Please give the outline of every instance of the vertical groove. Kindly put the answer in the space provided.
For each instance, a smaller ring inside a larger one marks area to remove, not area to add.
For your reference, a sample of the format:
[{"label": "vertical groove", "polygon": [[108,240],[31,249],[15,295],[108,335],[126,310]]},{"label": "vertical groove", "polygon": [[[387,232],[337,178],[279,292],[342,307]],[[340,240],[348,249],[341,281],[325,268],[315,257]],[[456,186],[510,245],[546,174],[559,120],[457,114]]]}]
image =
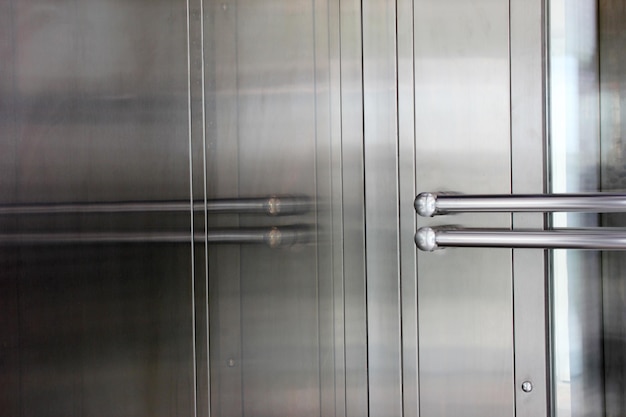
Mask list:
[{"label": "vertical groove", "polygon": [[[416,97],[415,52],[415,2],[411,1],[411,41],[412,83],[411,87],[412,95],[412,116],[413,124],[412,128],[413,136],[412,156],[413,176],[413,180],[414,192],[416,192],[417,183],[418,175],[417,177],[416,134]],[[420,366],[419,343],[419,306],[418,293],[419,295],[418,257],[416,252],[415,257],[414,271],[415,279],[415,286],[413,295],[415,302],[415,310],[416,316],[415,320],[416,332],[416,359],[416,373],[417,403],[417,417],[421,416],[421,399],[419,371]],[[417,213],[413,213],[414,221],[413,225],[417,226]]]},{"label": "vertical groove", "polygon": [[[312,40],[313,60],[312,64],[313,78],[313,96],[314,144],[313,163],[314,171],[313,176],[314,188],[318,197],[320,195],[319,184],[319,169],[318,165],[319,161],[318,155],[319,151],[318,107],[318,85],[317,62],[318,58],[317,43],[317,21],[315,0],[311,0],[312,32]],[[315,226],[317,241],[315,248],[315,272],[316,284],[315,288],[316,292],[317,310],[316,318],[317,338],[317,355],[318,367],[317,371],[318,383],[318,408],[319,416],[322,417],[322,411],[323,407],[322,402],[322,354],[320,309],[320,305],[322,301],[320,295],[320,261],[319,238],[320,234],[319,209],[319,204],[316,197],[314,201],[315,209],[314,207]],[[332,265],[332,250],[331,253],[331,260],[330,265]]]},{"label": "vertical groove", "polygon": [[[543,72],[542,92],[544,109],[543,130],[542,135],[544,139],[543,146],[543,167],[544,171],[543,190],[545,194],[551,192],[550,179],[551,166],[550,131],[548,124],[550,119],[550,108],[549,85],[550,81],[549,77],[550,71],[550,44],[551,40],[549,23],[550,19],[550,9],[548,0],[542,0],[542,11],[543,21],[541,21],[543,45],[544,49],[542,52],[544,62],[542,70]],[[553,366],[553,355],[554,343],[552,329],[550,323],[553,323],[553,309],[552,302],[553,298],[552,273],[552,259],[553,251],[544,251],[544,262],[545,290],[546,296],[544,305],[546,318],[544,324],[546,331],[546,368],[545,372],[546,384],[546,397],[547,411],[548,415],[555,415],[552,398],[554,385],[552,372]],[[548,214],[544,214],[543,224],[544,228],[550,227],[552,215]]]},{"label": "vertical groove", "polygon": [[[598,113],[599,117],[598,130],[598,159],[597,163],[598,169],[598,189],[601,193],[604,190],[605,178],[603,166],[604,152],[602,103],[603,67],[602,63],[604,39],[604,35],[602,23],[602,13],[604,9],[605,2],[601,1],[597,1],[596,18],[596,26],[598,30],[597,37],[597,63],[598,85]],[[608,272],[606,255],[601,252],[599,265],[600,271],[600,303],[602,314],[600,318],[602,332],[601,343],[602,347],[601,367],[601,372],[603,384],[603,393],[602,404],[605,415],[608,407],[607,392],[607,361],[606,325],[607,321],[605,306],[607,297],[606,293],[609,286],[606,282]],[[599,227],[607,226],[607,215],[599,214]]]},{"label": "vertical groove", "polygon": [[399,359],[399,364],[400,374],[398,375],[400,387],[400,406],[401,416],[404,416],[404,359],[403,355],[404,351],[403,319],[402,314],[402,271],[401,220],[402,213],[401,202],[401,192],[400,157],[400,89],[399,70],[400,64],[399,60],[398,21],[398,0],[394,1],[394,10],[395,30],[394,34],[395,42],[395,58],[394,62],[395,66],[395,89],[396,143],[396,194],[397,198],[396,203],[396,216],[397,220],[396,229],[396,243],[398,250],[396,259],[398,275],[397,274],[398,308],[397,312],[399,328],[399,348],[400,352]]},{"label": "vertical groove", "polygon": [[365,336],[366,346],[366,379],[367,381],[366,396],[368,416],[370,412],[370,386],[369,345],[369,319],[368,296],[368,263],[367,259],[368,255],[367,244],[367,198],[366,175],[367,169],[366,165],[365,144],[366,139],[365,132],[365,86],[364,27],[364,0],[360,0],[360,15],[361,71],[361,101],[363,106],[362,127],[361,125],[363,142],[362,149],[363,171],[363,192],[364,204],[363,211],[364,225],[363,229],[364,243],[364,262],[365,268],[364,272],[365,320],[365,326],[366,332]]},{"label": "vertical groove", "polygon": [[[513,99],[512,94],[513,90],[512,73],[512,30],[511,25],[512,21],[511,10],[511,0],[508,0],[508,58],[509,94],[509,151],[510,165],[509,169],[510,181],[510,193],[514,193],[513,184],[514,161],[513,156],[513,116],[512,112],[513,106]],[[509,248],[511,270],[510,274],[511,284],[511,314],[513,322],[513,326],[511,327],[513,376],[512,380],[513,405],[513,416],[517,415],[517,373],[516,352],[515,315],[515,251]],[[510,213],[510,226],[512,230],[515,226],[514,219],[514,214]]]},{"label": "vertical groove", "polygon": [[346,310],[345,277],[346,277],[345,264],[345,254],[346,250],[345,237],[345,218],[344,183],[343,160],[344,162],[343,148],[344,144],[343,140],[344,136],[343,109],[343,82],[342,77],[343,73],[342,42],[342,9],[341,4],[342,0],[338,0],[337,11],[338,9],[338,42],[339,76],[338,80],[339,98],[339,121],[340,143],[339,151],[340,153],[338,170],[341,176],[340,187],[341,197],[340,201],[341,209],[341,252],[344,257],[342,261],[341,276],[341,287],[343,327],[342,329],[343,345],[343,364],[344,374],[342,390],[344,394],[343,403],[344,416],[348,417],[348,400],[347,392],[348,386],[347,377],[348,373],[347,364],[347,355]]}]

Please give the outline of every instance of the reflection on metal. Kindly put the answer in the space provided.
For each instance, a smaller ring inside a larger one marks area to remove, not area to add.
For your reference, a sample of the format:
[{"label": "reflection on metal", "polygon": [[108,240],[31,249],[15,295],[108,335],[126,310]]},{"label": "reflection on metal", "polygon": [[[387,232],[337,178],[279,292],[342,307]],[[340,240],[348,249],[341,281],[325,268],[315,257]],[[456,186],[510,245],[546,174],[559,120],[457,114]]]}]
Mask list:
[{"label": "reflection on metal", "polygon": [[[600,415],[587,405],[593,399],[605,403],[604,416],[626,416],[625,394],[626,390],[626,322],[625,305],[626,281],[623,276],[626,269],[626,254],[618,252],[602,253],[602,276],[601,291],[596,298],[587,297],[584,304],[579,302],[578,309],[570,313],[569,324],[566,320],[560,323],[561,328],[582,321],[588,322],[589,312],[601,312],[598,322],[602,324],[598,332],[592,328],[584,334],[584,350],[577,349],[585,364],[586,378],[577,378],[586,395],[571,395],[572,401],[586,406],[580,415]],[[599,72],[597,77],[601,81],[595,90],[586,89],[582,91],[596,91],[600,93],[600,105],[596,107],[600,112],[599,123],[601,159],[599,177],[601,190],[620,191],[626,189],[626,137],[623,130],[626,125],[626,113],[624,107],[626,80],[626,2],[618,0],[602,0],[597,2],[598,12],[597,18],[599,43],[594,55],[601,61],[595,67],[578,65],[579,68],[593,68]],[[601,217],[601,225],[611,227],[626,228],[626,216],[622,214],[609,214]],[[595,295],[599,293],[589,293],[586,276],[582,276],[580,289],[576,288],[576,294]],[[568,8],[575,8],[583,13],[576,2],[567,2]],[[578,25],[571,25],[571,32],[580,33]],[[587,111],[584,118],[578,120],[589,120]],[[587,80],[589,76],[585,75],[579,79]],[[583,112],[572,114],[572,119]],[[590,15],[585,20],[592,20],[594,16]],[[572,85],[572,90],[581,85]],[[571,330],[570,335],[577,334]]]},{"label": "reflection on metal", "polygon": [[[40,233],[0,234],[0,245],[38,245],[61,244],[96,244],[119,243],[189,243],[191,239],[191,233],[175,232],[136,233],[126,232],[106,232],[102,233]],[[283,227],[237,229],[217,229],[211,230],[206,233],[195,233],[194,241],[215,244],[266,244],[272,248],[287,247],[297,244],[309,243],[313,241],[313,234],[311,229],[305,226],[287,226]]]},{"label": "reflection on metal", "polygon": [[525,230],[471,229],[433,228],[425,227],[419,229],[415,237],[416,244],[422,251],[432,251],[446,247],[515,248],[562,249],[622,250],[626,250],[626,231],[618,230],[583,229],[553,230],[546,231],[538,230]]},{"label": "reflection on metal", "polygon": [[[85,203],[40,204],[18,205],[8,205],[0,206],[0,215],[44,214],[93,213],[170,212],[183,212],[191,210],[189,201],[160,201],[156,202],[119,202]],[[312,210],[312,200],[304,196],[271,196],[273,197],[255,198],[215,199],[204,202],[195,200],[193,208],[196,212],[204,210],[208,213],[229,213],[279,215],[286,215],[303,214]]]},{"label": "reflection on metal", "polygon": [[597,213],[618,212],[626,212],[626,194],[610,194],[606,193],[584,194],[514,195],[467,195],[430,193],[420,193],[416,198],[414,205],[417,212],[420,216],[426,217],[461,212],[593,212]]}]

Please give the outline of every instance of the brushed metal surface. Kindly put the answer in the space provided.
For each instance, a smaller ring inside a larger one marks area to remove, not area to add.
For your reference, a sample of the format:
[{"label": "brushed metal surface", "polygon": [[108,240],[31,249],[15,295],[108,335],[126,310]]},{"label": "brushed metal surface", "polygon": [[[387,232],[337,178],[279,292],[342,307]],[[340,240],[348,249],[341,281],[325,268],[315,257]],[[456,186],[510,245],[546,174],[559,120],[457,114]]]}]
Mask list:
[{"label": "brushed metal surface", "polygon": [[[302,245],[277,253],[259,248],[209,248],[210,275],[211,405],[214,415],[345,415],[347,404],[345,392],[353,387],[345,381],[347,351],[341,336],[365,324],[364,316],[357,316],[360,322],[350,321],[344,302],[347,296],[343,250],[360,251],[344,237],[350,227],[341,225],[348,205],[362,209],[362,203],[343,196],[344,177],[359,179],[362,175],[361,165],[345,165],[342,154],[342,134],[341,91],[339,59],[339,10],[335,2],[241,0],[211,3],[209,21],[205,26],[205,59],[209,60],[206,70],[208,144],[207,153],[207,193],[210,198],[298,192],[314,197],[314,209],[299,220],[315,225],[316,244]],[[273,220],[251,215],[223,219],[230,225],[244,227],[293,224],[293,215]],[[357,349],[365,347],[365,336],[358,334]],[[365,372],[365,363],[358,363],[358,372]],[[363,225],[356,223],[356,231],[362,233]]]},{"label": "brushed metal surface", "polygon": [[[15,400],[21,396],[20,376],[20,324],[18,319],[20,306],[18,295],[19,291],[18,273],[19,269],[19,261],[15,252],[0,250],[0,269],[2,273],[0,280],[0,384],[3,388],[0,392],[0,408],[10,415],[19,415],[21,411],[20,402]],[[15,19],[12,2],[3,2],[0,6],[0,138],[0,175],[0,185],[7,196],[7,201],[15,201],[15,171],[13,162],[16,156],[17,142],[14,137],[17,127],[15,121],[16,112],[15,101],[15,67],[14,63],[16,35]]]},{"label": "brushed metal surface", "polygon": [[[238,167],[238,191],[242,196],[260,192],[269,193],[298,189],[309,195],[316,194],[315,155],[316,150],[315,89],[315,56],[313,7],[311,2],[299,0],[263,2],[244,0],[229,5],[236,8],[237,23],[234,28],[236,39]],[[315,416],[320,414],[319,314],[317,290],[318,283],[315,246],[301,248],[285,254],[242,246],[240,255],[242,414]],[[242,226],[257,224],[258,219],[242,216],[240,220]]]},{"label": "brushed metal surface", "polygon": [[[154,2],[11,2],[0,5],[2,16],[0,142],[0,199],[3,204],[136,200],[140,201],[189,199],[189,160],[186,37],[186,8],[184,3]],[[2,307],[0,384],[3,388],[0,403],[3,414],[29,416],[115,415],[144,416],[194,415],[194,378],[192,284],[189,214],[181,216],[158,215],[159,230],[174,230],[189,237],[184,243],[155,245],[60,246],[1,248]],[[58,230],[88,232],[93,228],[133,230],[127,221],[114,214],[97,219],[75,214],[46,219],[10,215],[0,221],[2,231],[35,231]]]},{"label": "brushed metal surface", "polygon": [[[53,4],[14,2],[2,5],[0,53],[1,118],[0,203],[10,207],[1,219],[3,235],[87,241],[98,245],[48,245],[1,249],[2,281],[3,344],[2,381],[15,388],[2,395],[2,410],[16,410],[15,415],[338,415],[362,416],[367,410],[367,381],[365,283],[361,11],[358,2],[259,1],[193,1],[176,4],[165,2],[57,2]],[[247,232],[297,224],[315,225],[315,240],[276,252],[238,245],[212,246],[217,240],[273,241],[277,235]],[[250,201],[249,196],[294,193],[313,197],[303,212],[298,202],[280,217],[258,216],[257,209],[275,211],[276,202]],[[136,242],[137,238],[168,240],[157,245]],[[235,232],[216,235],[212,231],[226,228]],[[134,241],[120,246],[116,239]]]},{"label": "brushed metal surface", "polygon": [[419,417],[419,409],[418,307],[417,300],[417,252],[411,238],[416,226],[416,215],[411,207],[412,198],[416,193],[415,138],[414,87],[414,56],[413,1],[409,0],[396,1],[397,27],[398,113],[398,176],[399,206],[399,234],[401,301],[402,370],[403,417]]},{"label": "brushed metal surface", "polygon": [[[56,202],[71,201],[81,194],[94,201],[188,198],[188,151],[179,138],[187,138],[187,84],[185,5],[171,6],[167,2],[126,4],[89,2],[78,5],[64,1],[54,4],[13,2],[12,18],[15,29],[13,64],[16,76],[13,89],[16,130],[14,138],[19,154],[6,164],[17,166],[14,181],[2,186],[2,202],[49,202],[53,194]],[[30,36],[17,36],[26,32]]]},{"label": "brushed metal surface", "polygon": [[402,414],[402,372],[400,310],[399,221],[397,95],[396,30],[396,1],[371,1],[362,2],[363,30],[363,79],[365,200],[367,291],[369,416],[375,417]]},{"label": "brushed metal surface", "polygon": [[[546,2],[542,0],[513,0],[510,5],[511,105],[512,193],[532,193],[545,194],[547,186],[546,123],[547,116],[546,101],[546,75],[547,11]],[[513,250],[514,329],[516,417],[533,417],[546,416],[550,414],[549,400],[550,390],[548,341],[549,337],[547,301],[548,295],[546,252],[541,250]],[[537,213],[513,213],[512,218],[513,229],[533,228],[540,229],[545,227],[545,215]],[[532,392],[526,393],[522,387],[524,382],[532,382]]]},{"label": "brushed metal surface", "polygon": [[345,403],[347,416],[356,417],[368,415],[368,362],[366,292],[365,216],[364,149],[364,135],[363,131],[364,115],[363,91],[362,4],[360,0],[340,1],[341,93],[341,132],[342,140],[340,150],[342,162],[342,199],[344,276],[345,352]]},{"label": "brushed metal surface", "polygon": [[[213,1],[207,3],[208,13],[204,25],[205,43],[204,47],[207,102],[205,108],[207,119],[208,147],[204,150],[207,160],[207,195],[212,198],[227,195],[241,196],[238,189],[239,179],[238,153],[240,145],[238,136],[237,85],[238,74],[237,61],[237,13],[236,2],[221,2]],[[212,416],[243,416],[243,384],[241,316],[241,247],[219,247],[211,246],[208,258],[209,265],[208,302],[209,306],[210,408]],[[240,228],[239,216],[226,216],[220,219],[208,217],[209,227],[221,224]]]},{"label": "brushed metal surface", "polygon": [[[509,2],[485,0],[468,2],[421,0],[414,2],[416,166],[417,190],[436,190],[469,193],[511,193],[509,40]],[[511,250],[461,249],[440,254],[418,253],[419,372],[420,415],[424,417],[437,416],[514,416],[512,268]],[[472,227],[511,227],[510,215],[463,215],[456,217],[455,222]],[[436,225],[441,220],[418,218],[418,226]]]}]

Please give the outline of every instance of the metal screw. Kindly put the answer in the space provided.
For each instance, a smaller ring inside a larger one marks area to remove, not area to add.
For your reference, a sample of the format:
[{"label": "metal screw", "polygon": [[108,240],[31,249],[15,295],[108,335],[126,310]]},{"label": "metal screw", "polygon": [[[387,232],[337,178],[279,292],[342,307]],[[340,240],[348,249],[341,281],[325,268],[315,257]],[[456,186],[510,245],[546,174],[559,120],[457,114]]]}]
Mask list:
[{"label": "metal screw", "polygon": [[227,363],[228,367],[232,367],[231,368],[235,366],[235,360],[231,358],[232,359],[228,359]]},{"label": "metal screw", "polygon": [[528,381],[524,381],[526,382],[523,382],[521,387],[524,392],[529,393],[533,390],[533,386],[532,382]]}]

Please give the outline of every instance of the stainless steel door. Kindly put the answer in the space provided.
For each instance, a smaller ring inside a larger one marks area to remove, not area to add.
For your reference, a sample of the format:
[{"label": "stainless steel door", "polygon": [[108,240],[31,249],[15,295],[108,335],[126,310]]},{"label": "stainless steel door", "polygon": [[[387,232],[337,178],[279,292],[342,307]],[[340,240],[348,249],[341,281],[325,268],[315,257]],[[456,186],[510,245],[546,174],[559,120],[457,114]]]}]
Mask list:
[{"label": "stainless steel door", "polygon": [[[399,263],[400,282],[384,288],[397,293],[402,308],[382,311],[403,313],[400,333],[402,376],[402,401],[404,414],[425,416],[544,415],[547,411],[546,345],[545,310],[544,252],[503,249],[457,249],[435,254],[415,253],[415,248],[405,246],[418,227],[442,225],[442,219],[415,219],[415,213],[407,213],[418,191],[433,190],[480,194],[545,193],[544,146],[545,109],[544,82],[544,1],[512,1],[446,2],[425,0],[412,2],[410,9],[397,2],[397,45],[387,42],[383,47],[397,49],[397,131],[387,130],[398,138],[397,158],[388,155],[384,167],[398,172],[398,250],[389,245],[378,247]],[[542,227],[544,222],[542,214],[477,214],[455,215],[453,223],[476,227]],[[370,130],[371,152],[380,152],[374,141],[382,141],[380,130]],[[388,269],[373,276],[368,272],[368,280],[389,280]],[[392,195],[390,199],[379,199],[377,204],[389,204],[394,190],[381,188],[378,195]],[[532,380],[533,394],[526,394],[521,385]],[[368,71],[367,47],[364,72]],[[394,405],[395,397],[389,397],[386,402]],[[366,123],[366,154],[368,143],[368,127]],[[409,100],[404,97],[407,91],[413,91]],[[374,91],[385,91],[376,84]]]},{"label": "stainless steel door", "polygon": [[[510,191],[501,196],[495,188],[477,191],[486,182],[438,186],[442,194],[422,193],[416,200],[417,213],[426,217],[442,214],[468,213],[417,222],[423,226],[416,235],[416,244],[426,252],[449,246],[459,248],[432,254],[418,254],[418,266],[426,265],[418,279],[418,292],[424,281],[438,280],[442,300],[459,300],[456,304],[426,317],[436,325],[439,333],[425,334],[420,330],[420,352],[441,333],[460,351],[464,360],[472,345],[461,342],[463,334],[480,335],[480,331],[491,327],[491,335],[498,334],[493,317],[481,316],[477,322],[469,320],[463,328],[450,325],[449,315],[453,322],[463,322],[466,317],[502,305],[511,326],[503,326],[498,341],[511,341],[512,368],[505,368],[501,382],[507,389],[515,407],[500,411],[520,415],[584,416],[588,415],[623,415],[623,332],[622,261],[626,241],[622,221],[625,197],[622,181],[621,94],[624,8],[621,2],[557,1],[510,3],[510,148],[503,154],[511,164],[509,177],[505,168],[499,174],[510,180]],[[495,379],[475,368],[465,373],[460,365],[437,377],[447,380],[445,394],[455,393],[457,383],[465,381],[468,396]],[[463,310],[465,297],[481,289],[481,283],[497,275],[512,286],[497,300],[487,297],[471,304],[472,310]],[[475,403],[468,398],[455,412],[465,415],[492,415],[500,402],[474,395]],[[438,398],[421,388],[420,403],[424,415],[448,415],[452,401]],[[463,161],[452,166],[435,155],[429,175],[454,180]],[[473,275],[485,255],[495,263],[510,259],[509,270],[480,271],[479,277]],[[498,165],[497,160],[465,174],[470,178]],[[495,213],[512,212],[509,225],[499,224]],[[423,359],[420,354],[420,388],[426,383]],[[492,353],[483,337],[475,350]],[[419,307],[419,327],[423,328],[422,308],[428,313],[428,305]],[[451,120],[464,120],[462,116],[449,109]],[[492,364],[498,363],[498,355],[492,354]],[[437,145],[450,141],[446,135]],[[424,408],[426,402],[439,408]],[[469,158],[473,151],[463,148]],[[420,164],[417,169],[419,185]]]},{"label": "stainless steel door", "polygon": [[[417,226],[435,225],[440,220],[416,219],[412,204],[418,190],[436,190],[475,193],[543,192],[544,69],[543,64],[543,1],[480,1],[466,2],[423,0],[390,2],[363,1],[363,43],[366,224],[370,415],[436,416],[539,415],[546,410],[546,398],[539,394],[523,397],[521,383],[532,376],[539,392],[545,392],[545,334],[537,339],[534,324],[544,319],[543,302],[531,296],[544,287],[543,253],[530,255],[513,253],[510,249],[462,249],[436,254],[417,253],[412,240]],[[512,222],[543,223],[543,217],[525,216],[465,214],[455,217],[455,222],[477,226],[511,227]],[[533,278],[520,285],[512,276],[530,271]],[[525,306],[512,295],[530,293]],[[513,350],[518,339],[530,341],[524,349]],[[530,307],[532,315],[520,314]]]},{"label": "stainless steel door", "polygon": [[[475,2],[416,1],[414,14],[415,88],[415,161],[416,189],[489,193],[507,193],[511,191],[512,173],[511,124],[511,59],[509,38],[511,9],[508,2],[486,0]],[[447,252],[444,256],[417,254],[417,288],[420,415],[511,416],[515,413],[513,310],[513,256],[509,249],[467,249]],[[477,226],[489,224],[507,228],[512,224],[508,215],[459,215],[454,222]],[[418,227],[437,223],[417,219]]]},{"label": "stainless steel door", "polygon": [[[469,2],[432,0],[313,0],[142,1],[14,2],[0,4],[0,386],[0,409],[11,415],[390,416],[561,416],[623,414],[623,256],[611,253],[515,249],[499,240],[495,248],[468,247],[419,254],[413,240],[417,228],[459,224],[466,228],[519,230],[549,227],[622,226],[622,213],[543,216],[543,212],[471,213],[418,219],[412,205],[416,194],[426,190],[470,195],[622,192],[621,65],[623,6],[617,1],[478,0]],[[573,237],[562,233],[549,238],[571,247]],[[447,244],[467,233],[444,229]],[[616,236],[593,236],[611,245]]]}]

